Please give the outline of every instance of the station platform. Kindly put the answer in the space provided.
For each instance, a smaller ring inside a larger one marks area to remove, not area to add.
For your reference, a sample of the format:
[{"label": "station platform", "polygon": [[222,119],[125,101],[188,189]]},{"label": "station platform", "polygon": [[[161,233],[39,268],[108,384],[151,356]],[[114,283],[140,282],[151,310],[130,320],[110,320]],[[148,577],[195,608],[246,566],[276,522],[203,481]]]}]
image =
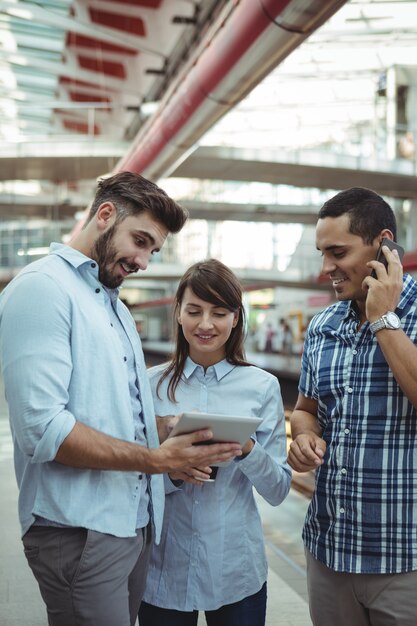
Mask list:
[{"label": "station platform", "polygon": [[[303,547],[301,540],[301,530],[308,502],[307,498],[292,490],[285,502],[277,508],[272,507],[259,498],[258,503],[263,521],[266,546],[269,564],[268,591],[267,626],[311,626],[308,608]],[[17,490],[13,465],[13,453],[6,406],[1,378],[0,379],[0,493],[1,511],[0,554],[0,626],[47,626],[46,611],[35,581],[25,559],[20,538],[20,531],[17,514]],[[198,625],[205,626],[204,614],[200,614]]]}]

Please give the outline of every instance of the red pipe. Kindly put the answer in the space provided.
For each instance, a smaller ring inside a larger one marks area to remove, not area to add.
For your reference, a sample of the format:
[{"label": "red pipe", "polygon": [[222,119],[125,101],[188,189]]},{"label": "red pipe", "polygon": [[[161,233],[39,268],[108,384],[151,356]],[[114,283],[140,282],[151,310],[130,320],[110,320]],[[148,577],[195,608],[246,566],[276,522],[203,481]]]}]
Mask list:
[{"label": "red pipe", "polygon": [[[168,175],[202,135],[221,117],[248,93],[275,67],[314,30],[328,19],[347,0],[330,0],[326,2],[306,0],[234,0],[227,7],[228,13],[214,28],[214,32],[195,53],[195,57],[173,81],[162,101],[158,110],[141,129],[126,156],[117,164],[115,171],[131,171],[141,173],[152,180]],[[73,236],[81,229],[83,222],[79,221],[73,231]]]},{"label": "red pipe", "polygon": [[[127,170],[139,172],[149,176],[146,170],[167,146],[191,121],[192,117],[205,101],[212,105],[228,109],[241,98],[236,98],[236,92],[241,93],[237,84],[235,90],[229,88],[230,97],[225,101],[216,97],[215,90],[225,78],[229,76],[240,60],[269,28],[276,32],[277,27],[287,37],[302,39],[308,32],[293,32],[289,35],[274,21],[293,0],[235,0],[233,11],[223,23],[191,66],[186,67],[179,78],[175,80],[175,87],[169,91],[163,100],[159,110],[140,131],[129,153],[118,163],[116,171]],[[192,146],[197,137],[192,141],[187,141],[185,146],[181,141],[176,144],[183,153]],[[199,126],[204,128],[199,134],[206,130],[204,120]],[[343,2],[335,1],[334,5],[340,6]],[[276,41],[277,50],[280,46],[280,42]],[[302,2],[307,8],[309,3]],[[269,55],[274,57],[275,50]]]}]

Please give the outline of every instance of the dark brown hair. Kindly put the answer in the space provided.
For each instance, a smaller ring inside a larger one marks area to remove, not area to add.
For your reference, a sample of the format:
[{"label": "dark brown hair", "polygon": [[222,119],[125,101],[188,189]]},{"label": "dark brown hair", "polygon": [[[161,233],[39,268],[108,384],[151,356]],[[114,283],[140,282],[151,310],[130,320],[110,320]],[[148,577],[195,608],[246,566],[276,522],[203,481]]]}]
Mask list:
[{"label": "dark brown hair", "polygon": [[168,387],[168,397],[175,402],[175,392],[180,381],[189,352],[189,345],[184,336],[181,326],[177,320],[185,290],[188,286],[199,299],[239,314],[236,326],[232,330],[225,347],[227,361],[232,364],[246,366],[250,365],[245,359],[244,347],[245,329],[245,314],[242,302],[242,288],[235,274],[219,260],[209,259],[192,265],[185,273],[181,279],[177,289],[174,312],[175,338],[176,345],[174,353],[157,386],[157,395],[161,384],[167,377],[171,377]]},{"label": "dark brown hair", "polygon": [[86,221],[87,224],[96,213],[101,204],[105,202],[112,202],[117,210],[116,223],[119,223],[129,216],[147,212],[156,220],[165,226],[170,233],[176,233],[180,231],[188,217],[188,211],[176,202],[163,190],[154,183],[138,174],[130,172],[121,172],[108,178],[99,179],[95,196]]}]

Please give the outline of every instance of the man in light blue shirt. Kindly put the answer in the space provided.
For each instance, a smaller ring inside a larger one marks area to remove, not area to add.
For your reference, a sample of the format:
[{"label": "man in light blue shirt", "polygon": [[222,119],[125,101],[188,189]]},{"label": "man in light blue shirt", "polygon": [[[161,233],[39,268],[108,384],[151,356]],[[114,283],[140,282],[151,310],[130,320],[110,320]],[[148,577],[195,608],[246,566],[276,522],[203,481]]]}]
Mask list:
[{"label": "man in light blue shirt", "polygon": [[161,473],[194,466],[203,467],[242,453],[237,445],[192,446],[211,436],[208,430],[159,442],[153,406],[140,342],[132,317],[118,297],[118,288],[129,274],[146,269],[150,256],[161,248],[169,232],[179,232],[188,214],[156,185],[138,175],[125,172],[100,181],[87,221],[69,245],[52,244],[48,256],[27,266],[6,288],[0,298],[0,355],[15,451],[15,470],[20,491],[19,512],[25,553],[47,607],[49,626],[133,626],[145,584],[151,535],[159,542],[164,499]]}]

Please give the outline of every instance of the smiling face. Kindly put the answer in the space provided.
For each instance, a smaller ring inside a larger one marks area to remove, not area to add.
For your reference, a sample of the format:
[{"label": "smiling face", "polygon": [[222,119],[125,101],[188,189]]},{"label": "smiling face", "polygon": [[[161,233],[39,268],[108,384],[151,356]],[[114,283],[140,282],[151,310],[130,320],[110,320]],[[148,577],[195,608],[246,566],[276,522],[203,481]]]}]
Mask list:
[{"label": "smiling face", "polygon": [[108,219],[108,225],[95,241],[90,256],[97,261],[99,268],[99,278],[103,285],[112,289],[119,287],[127,276],[140,270],[145,270],[153,253],[159,251],[164,243],[168,233],[168,229],[160,223],[154,220],[150,214],[145,211],[137,215],[130,215],[120,222],[115,224],[115,213],[110,215]]},{"label": "smiling face", "polygon": [[215,364],[225,358],[226,354],[225,346],[233,329],[237,324],[239,313],[235,313],[224,307],[219,306],[198,298],[188,286],[184,292],[179,308],[177,322],[181,325],[183,334],[189,345],[189,354],[193,361],[205,367]]},{"label": "smiling face", "polygon": [[322,272],[330,276],[336,296],[339,301],[350,300],[356,301],[361,311],[364,307],[367,291],[362,289],[362,281],[372,272],[365,263],[375,259],[380,241],[381,236],[376,237],[371,244],[366,244],[360,236],[349,232],[350,221],[347,213],[337,217],[328,217],[318,220],[316,231],[316,246],[322,255]]}]

